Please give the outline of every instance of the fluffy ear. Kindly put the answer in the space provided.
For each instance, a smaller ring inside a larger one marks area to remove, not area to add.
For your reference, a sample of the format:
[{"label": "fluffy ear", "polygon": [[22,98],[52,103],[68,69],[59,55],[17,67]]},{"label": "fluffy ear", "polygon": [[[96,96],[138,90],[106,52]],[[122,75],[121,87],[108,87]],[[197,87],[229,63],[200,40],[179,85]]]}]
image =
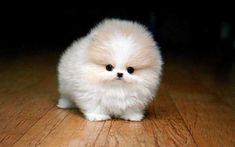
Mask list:
[{"label": "fluffy ear", "polygon": [[144,48],[140,50],[134,53],[136,54],[133,54],[131,60],[130,58],[127,64],[127,66],[131,66],[135,68],[136,69],[141,69],[150,68],[157,64],[158,60],[156,54],[153,50],[153,49]]},{"label": "fluffy ear", "polygon": [[89,45],[88,50],[89,48],[89,57],[91,61],[97,64],[103,65],[112,64],[112,65],[114,64],[112,56],[111,50],[108,49],[103,42],[96,38],[97,37],[92,37],[91,42]]}]

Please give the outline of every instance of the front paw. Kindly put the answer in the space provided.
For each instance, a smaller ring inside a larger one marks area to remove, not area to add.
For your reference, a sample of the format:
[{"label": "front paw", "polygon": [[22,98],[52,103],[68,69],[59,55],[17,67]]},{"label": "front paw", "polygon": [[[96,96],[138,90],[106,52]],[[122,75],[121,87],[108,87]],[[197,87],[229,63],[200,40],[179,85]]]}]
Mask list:
[{"label": "front paw", "polygon": [[69,108],[76,108],[76,107],[75,103],[70,100],[66,98],[60,98],[58,101],[57,107],[64,109]]},{"label": "front paw", "polygon": [[124,119],[126,120],[135,121],[141,121],[144,117],[143,113],[128,113],[130,114],[125,114],[120,117]]},{"label": "front paw", "polygon": [[104,114],[90,113],[86,113],[85,115],[86,119],[90,120],[91,121],[101,121],[110,119],[112,118],[108,115]]}]

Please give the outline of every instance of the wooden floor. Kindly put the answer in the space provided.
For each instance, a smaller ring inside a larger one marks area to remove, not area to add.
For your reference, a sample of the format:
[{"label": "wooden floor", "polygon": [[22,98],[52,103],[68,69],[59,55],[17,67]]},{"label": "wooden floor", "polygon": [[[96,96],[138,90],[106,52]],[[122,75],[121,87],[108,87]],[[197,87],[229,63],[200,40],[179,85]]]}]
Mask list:
[{"label": "wooden floor", "polygon": [[169,147],[174,146],[185,147],[235,147],[235,65],[233,65],[225,71],[218,65],[207,62],[186,59],[169,54],[164,57],[165,61],[163,77],[162,82],[157,97],[148,109],[146,118],[141,122],[132,122],[121,120],[112,120],[100,122],[92,122],[85,120],[82,116],[76,109],[68,110],[59,109],[55,106],[58,96],[56,74],[56,66],[59,56],[57,52],[47,53],[43,52],[34,53],[6,55],[0,57],[0,147],[50,146],[52,147],[67,146],[119,146],[123,147],[130,146],[152,146]]}]

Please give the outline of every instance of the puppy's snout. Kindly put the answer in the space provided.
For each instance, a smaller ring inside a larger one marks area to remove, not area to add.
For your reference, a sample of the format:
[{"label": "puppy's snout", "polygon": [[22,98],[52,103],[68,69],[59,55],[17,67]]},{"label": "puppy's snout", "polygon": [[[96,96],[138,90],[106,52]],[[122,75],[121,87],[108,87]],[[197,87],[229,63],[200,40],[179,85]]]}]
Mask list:
[{"label": "puppy's snout", "polygon": [[123,73],[117,73],[117,77],[120,78],[124,77],[123,76]]}]

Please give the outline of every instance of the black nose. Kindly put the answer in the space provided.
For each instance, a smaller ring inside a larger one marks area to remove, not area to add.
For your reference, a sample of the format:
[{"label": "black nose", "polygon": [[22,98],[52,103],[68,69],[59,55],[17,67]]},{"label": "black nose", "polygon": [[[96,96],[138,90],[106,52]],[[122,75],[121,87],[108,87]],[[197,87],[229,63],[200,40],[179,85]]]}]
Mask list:
[{"label": "black nose", "polygon": [[120,78],[124,77],[123,76],[123,73],[117,73],[117,77]]}]

